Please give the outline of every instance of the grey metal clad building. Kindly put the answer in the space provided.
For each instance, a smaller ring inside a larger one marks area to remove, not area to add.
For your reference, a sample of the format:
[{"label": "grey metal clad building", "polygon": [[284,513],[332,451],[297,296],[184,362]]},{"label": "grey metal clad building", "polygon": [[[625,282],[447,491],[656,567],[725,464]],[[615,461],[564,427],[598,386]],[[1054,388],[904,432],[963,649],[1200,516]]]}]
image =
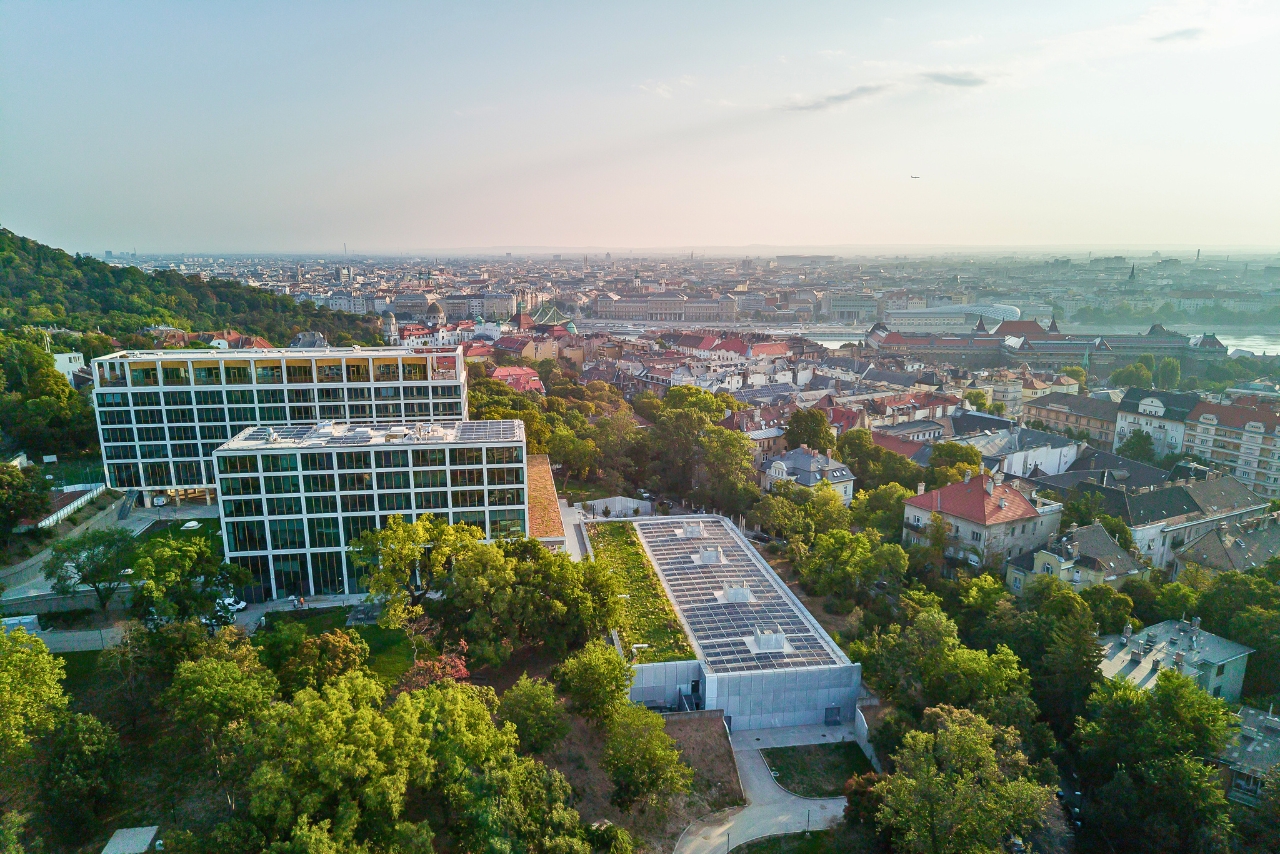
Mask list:
[{"label": "grey metal clad building", "polygon": [[214,487],[213,450],[249,426],[272,425],[283,427],[331,421],[382,423],[462,421],[467,415],[467,382],[461,348],[366,347],[306,349],[120,351],[91,361],[95,382],[94,402],[109,485],[119,489],[141,488],[149,502],[151,493]]},{"label": "grey metal clad building", "polygon": [[362,425],[340,423],[250,428],[213,451],[218,474],[223,547],[228,560],[247,568],[252,580],[243,597],[253,602],[290,596],[364,592],[358,570],[345,555],[349,544],[366,531],[385,526],[393,514],[411,521],[428,514],[481,528],[489,538],[524,536],[528,530],[527,464],[523,421],[497,420],[432,424]]},{"label": "grey metal clad building", "polygon": [[855,704],[860,688],[860,665],[851,662],[729,520],[718,516],[688,516],[634,522],[640,540],[695,650],[696,661],[638,665],[631,699],[651,705],[722,709],[735,730],[826,723],[835,724],[861,721]]}]

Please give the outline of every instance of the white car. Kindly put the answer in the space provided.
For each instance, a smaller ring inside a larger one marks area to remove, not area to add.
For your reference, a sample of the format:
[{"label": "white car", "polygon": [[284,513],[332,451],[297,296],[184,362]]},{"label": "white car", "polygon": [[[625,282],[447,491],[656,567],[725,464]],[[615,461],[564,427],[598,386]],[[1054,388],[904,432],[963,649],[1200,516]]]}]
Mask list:
[{"label": "white car", "polygon": [[220,600],[220,605],[230,612],[237,612],[242,611],[247,607],[247,603],[234,597],[227,597]]}]

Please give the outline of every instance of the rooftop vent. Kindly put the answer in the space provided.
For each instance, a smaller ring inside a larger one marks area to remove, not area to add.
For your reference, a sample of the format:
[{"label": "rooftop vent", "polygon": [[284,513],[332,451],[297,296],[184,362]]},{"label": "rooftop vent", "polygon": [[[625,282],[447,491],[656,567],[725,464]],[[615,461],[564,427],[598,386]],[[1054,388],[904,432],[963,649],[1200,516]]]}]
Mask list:
[{"label": "rooftop vent", "polygon": [[784,651],[786,644],[785,634],[776,623],[755,626],[754,639],[758,648],[762,651]]},{"label": "rooftop vent", "polygon": [[744,580],[728,581],[724,582],[722,592],[722,601],[729,603],[747,603],[755,601],[754,597],[748,583]]},{"label": "rooftop vent", "polygon": [[701,522],[694,521],[683,524],[678,532],[678,536],[688,539],[701,538],[705,536],[704,528]]},{"label": "rooftop vent", "polygon": [[701,565],[712,565],[723,564],[725,561],[723,551],[720,546],[709,546],[700,549],[694,557],[694,563]]}]

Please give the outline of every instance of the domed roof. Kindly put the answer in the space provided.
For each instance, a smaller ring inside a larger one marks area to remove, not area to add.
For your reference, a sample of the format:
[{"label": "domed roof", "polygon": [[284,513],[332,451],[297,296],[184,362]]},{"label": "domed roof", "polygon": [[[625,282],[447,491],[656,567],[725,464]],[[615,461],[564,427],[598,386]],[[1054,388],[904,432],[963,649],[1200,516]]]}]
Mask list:
[{"label": "domed roof", "polygon": [[443,317],[445,313],[441,305],[437,302],[431,302],[427,308],[425,313],[429,316],[438,316]]},{"label": "domed roof", "polygon": [[571,334],[577,334],[577,330],[576,326],[572,320],[571,320],[565,324],[564,327],[567,332]]}]

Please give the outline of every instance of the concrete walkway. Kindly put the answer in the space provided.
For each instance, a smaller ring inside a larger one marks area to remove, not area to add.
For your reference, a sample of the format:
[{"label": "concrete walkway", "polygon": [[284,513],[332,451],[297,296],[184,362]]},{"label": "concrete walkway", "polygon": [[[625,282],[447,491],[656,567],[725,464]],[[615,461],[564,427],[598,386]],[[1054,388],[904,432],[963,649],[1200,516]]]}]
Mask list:
[{"label": "concrete walkway", "polygon": [[581,561],[590,557],[590,551],[583,522],[583,516],[581,511],[569,505],[565,499],[559,499],[559,506],[562,522],[566,537],[566,551],[574,561]]},{"label": "concrete walkway", "polygon": [[842,733],[848,741],[853,739],[852,727],[834,728],[815,726],[743,731],[732,735],[734,755],[747,806],[721,812],[694,822],[686,829],[675,846],[674,854],[721,854],[743,843],[764,837],[826,828],[842,820],[845,803],[844,797],[813,799],[799,797],[784,790],[775,781],[760,752],[761,747],[802,745],[840,739]]},{"label": "concrete walkway", "polygon": [[250,604],[243,610],[236,614],[236,624],[251,634],[264,625],[267,612],[292,610],[305,611],[316,609],[357,605],[366,601],[366,596],[362,594],[306,596],[306,608],[296,610],[294,601],[287,599],[270,600],[266,602]]},{"label": "concrete walkway", "polygon": [[50,630],[41,632],[37,635],[53,653],[81,652],[101,650],[118,645],[123,637],[124,630],[122,625],[118,624],[101,629],[93,630]]}]

